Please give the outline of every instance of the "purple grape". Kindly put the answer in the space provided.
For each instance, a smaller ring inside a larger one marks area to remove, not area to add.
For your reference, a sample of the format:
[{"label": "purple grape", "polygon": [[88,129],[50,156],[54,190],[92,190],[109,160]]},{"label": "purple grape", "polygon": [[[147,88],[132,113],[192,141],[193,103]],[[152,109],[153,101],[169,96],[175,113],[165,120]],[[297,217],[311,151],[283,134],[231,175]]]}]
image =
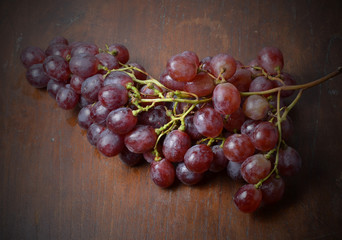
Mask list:
[{"label": "purple grape", "polygon": [[40,64],[35,64],[28,67],[26,74],[26,78],[27,80],[30,84],[31,85],[36,88],[43,88],[47,87],[48,83],[50,80],[49,76],[46,74],[43,68],[43,64],[39,63]]},{"label": "purple grape", "polygon": [[202,173],[208,170],[210,170],[209,169],[214,157],[214,155],[211,149],[211,148],[206,145],[202,144],[197,144],[199,145],[195,145],[190,148],[189,148],[184,157],[184,162],[186,166],[190,171],[198,173]]},{"label": "purple grape", "polygon": [[23,50],[20,55],[20,59],[23,64],[26,68],[28,68],[35,64],[43,63],[44,60],[46,56],[42,49],[39,49],[41,48],[30,46],[32,47],[28,47]]},{"label": "purple grape", "polygon": [[105,129],[100,135],[98,139],[96,144],[98,151],[104,155],[104,156],[111,157],[118,155],[124,147],[124,143],[123,136],[117,134],[112,132],[108,129]]},{"label": "purple grape", "polygon": [[175,179],[175,169],[173,165],[167,160],[165,159],[160,160],[162,161],[156,161],[152,163],[151,162],[150,173],[151,179],[152,179],[154,183],[160,187],[164,188],[168,187],[172,185]]},{"label": "purple grape", "polygon": [[186,167],[184,163],[179,163],[176,168],[176,175],[177,177],[183,184],[188,185],[194,185],[201,181],[204,175],[203,173],[198,173],[192,172]]},{"label": "purple grape", "polygon": [[143,153],[148,151],[152,149],[153,148],[155,144],[157,139],[157,135],[155,132],[153,127],[144,125],[137,125],[134,129],[125,135],[125,137],[124,141],[126,146],[131,152],[138,153]]},{"label": "purple grape", "polygon": [[184,156],[187,151],[191,146],[191,140],[188,134],[182,131],[178,130],[174,130],[168,134],[167,135],[163,143],[163,148],[162,150],[164,155],[166,159],[172,162],[181,162],[184,160]]}]

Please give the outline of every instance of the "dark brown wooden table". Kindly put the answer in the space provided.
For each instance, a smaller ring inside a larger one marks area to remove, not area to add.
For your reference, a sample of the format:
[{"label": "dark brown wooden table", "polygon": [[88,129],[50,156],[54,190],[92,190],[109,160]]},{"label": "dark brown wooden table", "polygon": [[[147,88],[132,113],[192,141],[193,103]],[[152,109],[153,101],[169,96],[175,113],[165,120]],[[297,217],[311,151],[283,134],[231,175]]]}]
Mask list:
[{"label": "dark brown wooden table", "polygon": [[232,196],[242,183],[234,183],[223,173],[208,177],[203,183],[195,187],[188,187],[178,184],[169,189],[160,189],[150,180],[148,163],[132,168],[127,167],[117,158],[104,158],[87,141],[85,133],[76,123],[77,111],[63,111],[44,90],[35,90],[25,79],[25,70],[19,60],[20,51],[27,46],[34,45],[45,49],[53,36],[62,35],[72,41],[91,41],[102,47],[107,43],[124,43],[130,51],[131,61],[140,63],[156,78],[162,72],[169,57],[184,50],[194,50],[201,58],[223,52],[228,53],[247,64],[263,46],[277,46],[284,52],[285,70],[293,74],[299,83],[304,83],[320,77],[342,65],[342,1],[337,1],[122,1],[39,1],[31,0],[13,1],[3,0],[0,4],[0,31],[1,35],[0,82],[0,239],[341,239],[342,229],[342,124],[342,75],[317,87],[307,90],[291,114],[295,124],[295,134],[289,143],[298,150],[303,160],[303,167],[299,175],[287,180],[285,196],[281,202],[273,206],[262,208],[253,214],[244,214],[238,211],[232,201]]}]

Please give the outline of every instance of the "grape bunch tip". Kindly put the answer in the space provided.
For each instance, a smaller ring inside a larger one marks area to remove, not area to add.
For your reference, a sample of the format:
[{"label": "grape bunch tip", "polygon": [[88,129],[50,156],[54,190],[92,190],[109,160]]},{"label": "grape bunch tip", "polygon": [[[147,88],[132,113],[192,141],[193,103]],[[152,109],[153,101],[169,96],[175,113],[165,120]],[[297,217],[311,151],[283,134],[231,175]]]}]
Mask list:
[{"label": "grape bunch tip", "polygon": [[[262,203],[271,204],[280,200],[284,193],[286,177],[297,174],[301,168],[302,160],[298,152],[286,143],[293,133],[293,122],[288,114],[298,101],[305,89],[315,86],[341,73],[342,67],[318,80],[298,85],[293,77],[283,70],[284,60],[282,52],[277,47],[264,47],[252,61],[245,65],[228,54],[222,53],[200,59],[193,51],[185,51],[172,56],[167,62],[164,70],[157,80],[147,73],[144,67],[137,63],[129,63],[129,50],[122,44],[106,45],[103,50],[93,43],[85,42],[69,42],[63,37],[54,37],[45,51],[37,47],[28,47],[21,52],[20,60],[26,69],[26,79],[34,88],[46,88],[49,95],[56,100],[59,107],[66,110],[80,108],[78,115],[78,123],[81,128],[86,130],[89,143],[95,146],[100,153],[107,157],[119,156],[120,160],[129,166],[134,166],[145,160],[150,164],[150,175],[153,182],[160,187],[165,188],[170,187],[177,180],[186,185],[194,185],[201,181],[207,172],[215,173],[225,171],[232,180],[246,183],[232,197],[237,208],[245,213],[251,213],[257,210]],[[297,96],[287,105],[285,100],[297,91]]]}]

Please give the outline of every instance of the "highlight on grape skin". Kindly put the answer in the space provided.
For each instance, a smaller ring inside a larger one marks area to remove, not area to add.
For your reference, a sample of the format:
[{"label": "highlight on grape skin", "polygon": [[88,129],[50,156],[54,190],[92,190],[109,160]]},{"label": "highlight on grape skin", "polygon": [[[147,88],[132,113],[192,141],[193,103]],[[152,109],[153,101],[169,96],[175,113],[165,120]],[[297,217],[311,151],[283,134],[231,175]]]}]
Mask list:
[{"label": "highlight on grape skin", "polygon": [[[79,126],[86,132],[89,143],[104,156],[110,158],[118,156],[122,163],[130,167],[135,167],[144,160],[150,167],[150,177],[155,184],[163,189],[173,186],[176,181],[188,186],[199,184],[210,173],[226,172],[226,177],[243,184],[233,196],[233,201],[237,208],[245,213],[252,213],[263,205],[272,204],[281,200],[285,192],[286,177],[290,177],[300,172],[303,160],[293,146],[286,145],[293,134],[293,122],[288,114],[300,98],[305,89],[318,85],[342,72],[341,68],[315,81],[296,86],[296,81],[290,73],[284,71],[284,56],[279,48],[271,46],[264,47],[245,65],[229,53],[224,52],[211,56],[204,56],[201,60],[194,51],[184,51],[164,60],[166,64],[158,78],[152,77],[140,63],[130,62],[130,54],[128,49],[120,43],[114,43],[101,48],[90,42],[70,42],[63,37],[58,36],[50,41],[45,51],[38,47],[28,47],[22,50],[20,60],[25,68],[27,82],[35,88],[45,88],[61,109],[68,110],[79,110],[77,118]],[[292,94],[297,95],[289,100]]]}]

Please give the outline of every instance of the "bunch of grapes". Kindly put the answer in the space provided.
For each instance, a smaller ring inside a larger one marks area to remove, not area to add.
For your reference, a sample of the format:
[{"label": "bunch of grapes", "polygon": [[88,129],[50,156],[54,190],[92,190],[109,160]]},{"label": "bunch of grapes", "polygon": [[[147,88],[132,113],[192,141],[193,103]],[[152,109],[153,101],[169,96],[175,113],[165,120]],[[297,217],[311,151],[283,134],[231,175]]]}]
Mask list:
[{"label": "bunch of grapes", "polygon": [[[120,44],[113,44],[101,49],[93,43],[85,42],[74,42],[70,44],[64,37],[55,37],[45,51],[37,47],[28,47],[21,52],[21,61],[27,69],[26,78],[31,85],[37,88],[45,88],[61,108],[67,110],[79,107],[78,122],[80,127],[87,130],[87,139],[102,154],[107,157],[119,156],[122,162],[132,167],[145,159],[150,165],[150,175],[155,184],[164,188],[171,186],[176,179],[187,185],[197,184],[207,172],[215,172],[226,171],[229,177],[236,181],[243,181],[247,183],[237,191],[233,198],[236,205],[241,211],[249,213],[258,209],[261,203],[270,204],[278,201],[283,197],[285,183],[283,177],[292,176],[300,171],[302,160],[297,151],[286,143],[293,132],[293,124],[288,114],[300,97],[303,90],[334,76],[330,75],[321,80],[304,85],[296,85],[294,78],[283,70],[284,63],[282,51],[274,47],[265,47],[258,54],[256,58],[246,65],[224,53],[204,58],[200,61],[196,53],[187,51],[172,56],[167,62],[165,69],[159,79],[155,79],[147,73],[143,67],[136,63],[129,63],[129,53],[126,47]],[[284,99],[292,95],[298,89],[298,94],[289,105],[284,104]],[[341,69],[333,74],[340,73]]]}]

